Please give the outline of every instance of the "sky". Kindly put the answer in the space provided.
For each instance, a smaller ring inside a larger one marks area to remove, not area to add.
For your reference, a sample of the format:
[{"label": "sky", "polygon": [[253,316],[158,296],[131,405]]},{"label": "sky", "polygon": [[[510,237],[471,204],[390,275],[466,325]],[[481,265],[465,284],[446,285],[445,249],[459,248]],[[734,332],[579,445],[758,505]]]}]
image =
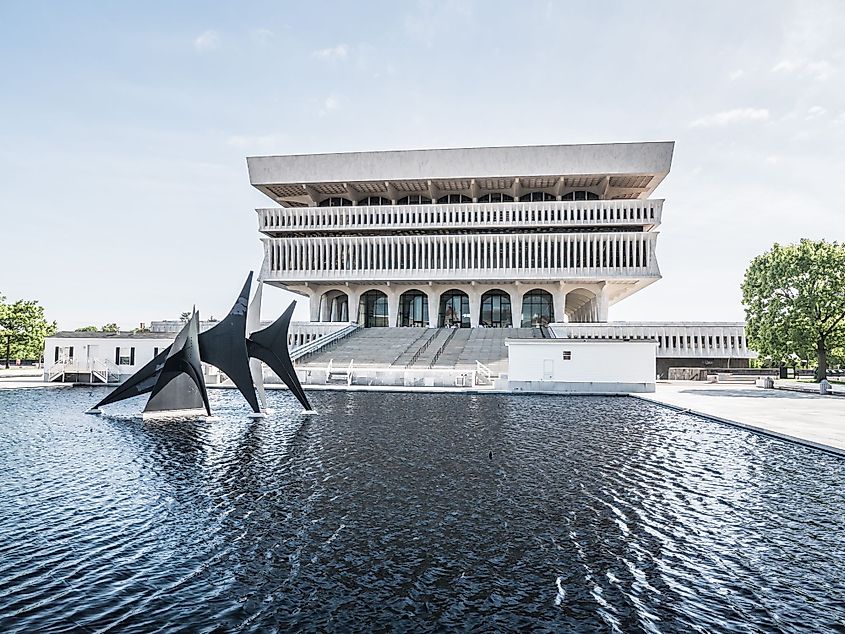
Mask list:
[{"label": "sky", "polygon": [[[664,278],[610,308],[611,320],[742,320],[740,284],[749,260],[772,246],[805,238],[845,239],[845,2],[816,0],[583,2],[412,1],[356,2],[62,2],[0,0],[0,296],[38,300],[61,329],[115,322],[127,330],[156,319],[176,318],[196,304],[203,317],[225,315],[249,270],[260,268],[262,254],[254,209],[274,204],[249,185],[245,157],[253,155],[449,147],[674,140],[676,144],[671,172],[652,196],[666,199],[656,254]],[[293,296],[274,288],[266,290],[263,318],[274,318]],[[307,320],[307,300],[301,299],[296,315]]]}]

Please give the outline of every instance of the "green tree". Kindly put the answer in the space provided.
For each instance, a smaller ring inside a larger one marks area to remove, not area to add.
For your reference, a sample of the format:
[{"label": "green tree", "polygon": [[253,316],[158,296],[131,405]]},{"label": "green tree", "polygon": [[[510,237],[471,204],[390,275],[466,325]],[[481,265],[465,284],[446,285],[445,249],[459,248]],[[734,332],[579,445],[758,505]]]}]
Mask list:
[{"label": "green tree", "polygon": [[[44,339],[56,331],[56,323],[47,321],[44,314],[44,308],[36,301],[22,299],[8,305],[4,296],[0,295],[0,354],[8,358],[19,359],[40,359],[43,351]],[[7,346],[9,353],[6,355]]]},{"label": "green tree", "polygon": [[104,325],[101,330],[104,332],[109,332],[114,333],[119,332],[119,328],[117,324],[115,323],[111,323]]},{"label": "green tree", "polygon": [[98,330],[96,326],[90,325],[78,328],[75,329],[75,332],[95,332]]},{"label": "green tree", "polygon": [[189,312],[182,312],[180,315],[180,321],[187,323],[190,318],[191,318],[191,313]]},{"label": "green tree", "polygon": [[742,289],[749,341],[758,352],[775,360],[787,362],[793,353],[802,359],[817,359],[816,381],[827,377],[828,358],[834,351],[845,345],[845,244],[803,239],[798,244],[784,245],[774,244],[771,250],[753,259],[745,274]]}]

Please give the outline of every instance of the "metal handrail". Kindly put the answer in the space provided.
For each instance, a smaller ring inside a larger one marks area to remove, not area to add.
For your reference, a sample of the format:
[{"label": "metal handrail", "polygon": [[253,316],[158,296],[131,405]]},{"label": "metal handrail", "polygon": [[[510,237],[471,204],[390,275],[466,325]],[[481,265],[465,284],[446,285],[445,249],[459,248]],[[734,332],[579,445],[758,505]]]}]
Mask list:
[{"label": "metal handrail", "polygon": [[333,333],[319,337],[289,351],[292,362],[298,360],[306,356],[314,353],[350,335],[359,328],[358,324],[353,323]]},{"label": "metal handrail", "polygon": [[458,328],[453,328],[452,331],[437,351],[428,366],[430,370],[439,359],[445,349],[450,342],[453,337],[457,334]]},{"label": "metal handrail", "polygon": [[410,361],[405,365],[405,368],[409,368],[416,363],[419,358],[427,349],[438,335],[441,329],[434,329],[434,331],[429,337],[426,341],[415,353],[412,357]]}]

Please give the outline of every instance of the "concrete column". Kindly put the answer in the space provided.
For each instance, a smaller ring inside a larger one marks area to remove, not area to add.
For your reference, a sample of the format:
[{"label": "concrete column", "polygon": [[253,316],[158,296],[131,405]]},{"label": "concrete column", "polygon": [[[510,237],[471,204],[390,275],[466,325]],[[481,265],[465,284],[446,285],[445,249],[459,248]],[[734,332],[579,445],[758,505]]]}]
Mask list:
[{"label": "concrete column", "polygon": [[425,290],[428,300],[429,327],[434,328],[438,327],[439,307],[439,303],[440,293],[438,288],[434,287],[429,287]]},{"label": "concrete column", "polygon": [[472,328],[478,327],[479,323],[481,302],[481,295],[482,293],[474,289],[468,292],[470,312],[470,323]]},{"label": "concrete column", "polygon": [[320,294],[309,291],[310,313],[310,322],[319,322],[321,317],[320,312]]},{"label": "concrete column", "polygon": [[338,297],[334,297],[331,301],[330,314],[330,321],[335,322],[339,320],[338,303]]},{"label": "concrete column", "polygon": [[597,297],[597,322],[608,322],[609,320],[608,316],[609,308],[608,291],[607,284],[603,283],[600,291]]},{"label": "concrete column", "polygon": [[519,328],[522,326],[522,303],[523,293],[527,287],[519,286],[515,286],[509,293],[511,303],[512,319],[512,327]]},{"label": "concrete column", "polygon": [[316,301],[320,303],[320,321],[327,322],[331,320],[331,301],[321,295],[323,294],[315,293]]},{"label": "concrete column", "polygon": [[354,323],[358,323],[360,292],[358,289],[354,289],[350,287],[348,290],[347,294],[349,298],[348,309],[348,320]]},{"label": "concrete column", "polygon": [[564,283],[560,283],[560,290],[556,292],[552,292],[553,297],[554,319],[557,322],[563,322],[567,321],[566,310],[565,312],[566,298],[568,291],[567,287]]},{"label": "concrete column", "polygon": [[388,305],[388,327],[394,327],[398,326],[398,307],[399,299],[397,291],[391,288],[387,288],[386,290]]}]

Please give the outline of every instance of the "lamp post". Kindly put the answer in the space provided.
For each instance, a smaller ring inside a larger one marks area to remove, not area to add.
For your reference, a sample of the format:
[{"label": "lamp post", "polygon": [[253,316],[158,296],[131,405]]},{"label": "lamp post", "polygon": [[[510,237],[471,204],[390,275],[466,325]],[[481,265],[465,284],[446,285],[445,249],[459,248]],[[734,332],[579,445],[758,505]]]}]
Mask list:
[{"label": "lamp post", "polygon": [[8,370],[10,366],[9,365],[10,347],[11,331],[7,329],[0,325],[0,337],[5,336],[6,338],[5,368]]}]

